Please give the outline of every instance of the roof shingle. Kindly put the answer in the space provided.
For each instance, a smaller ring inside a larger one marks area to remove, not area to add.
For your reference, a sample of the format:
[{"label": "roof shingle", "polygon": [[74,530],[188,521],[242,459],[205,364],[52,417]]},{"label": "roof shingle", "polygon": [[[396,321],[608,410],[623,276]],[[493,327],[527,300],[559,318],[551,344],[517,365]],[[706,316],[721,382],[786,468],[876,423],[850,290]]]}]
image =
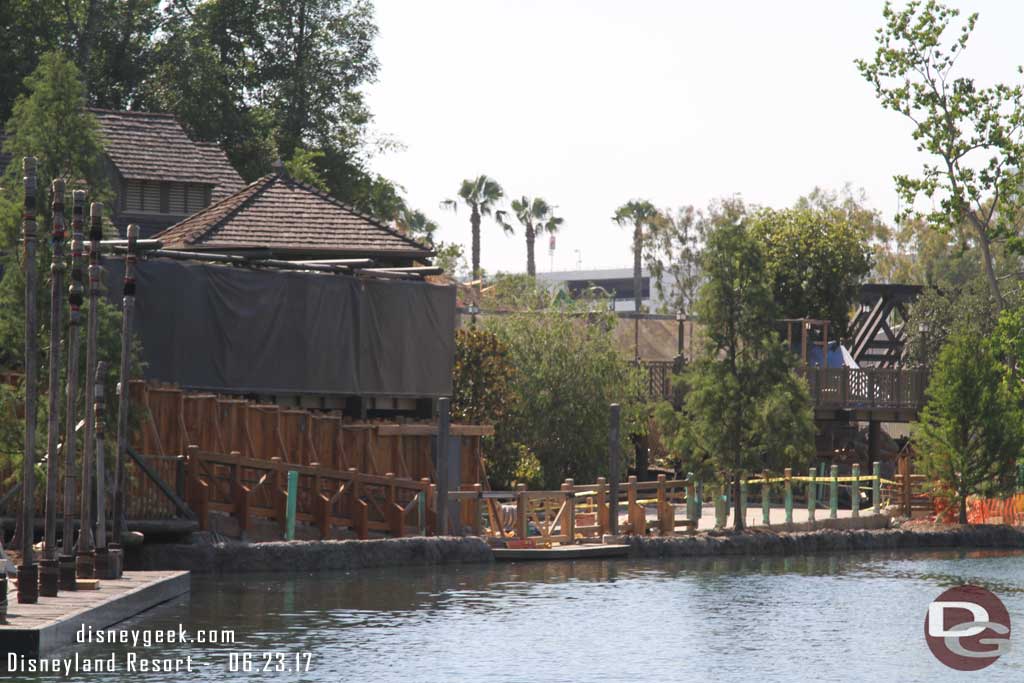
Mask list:
[{"label": "roof shingle", "polygon": [[216,143],[200,142],[190,140],[173,114],[89,109],[96,117],[106,144],[106,153],[124,179],[149,180],[206,184],[214,186],[213,196],[215,200],[236,191],[244,186],[244,182]]},{"label": "roof shingle", "polygon": [[217,202],[156,235],[167,249],[208,250],[268,249],[280,252],[315,253],[360,256],[392,256],[416,259],[432,256],[430,248],[375,220],[356,211],[323,192],[286,176],[272,174],[260,178],[241,190]]}]

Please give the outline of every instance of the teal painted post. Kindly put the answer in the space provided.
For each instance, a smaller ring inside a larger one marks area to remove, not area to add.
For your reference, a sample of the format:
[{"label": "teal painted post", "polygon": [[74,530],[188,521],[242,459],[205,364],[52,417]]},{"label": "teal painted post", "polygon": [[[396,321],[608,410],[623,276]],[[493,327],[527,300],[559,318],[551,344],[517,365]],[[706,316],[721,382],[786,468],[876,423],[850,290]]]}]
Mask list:
[{"label": "teal painted post", "polygon": [[745,523],[747,518],[748,496],[748,486],[746,480],[742,480],[740,483],[740,496],[741,514]]},{"label": "teal painted post", "polygon": [[874,477],[872,484],[872,501],[874,514],[880,514],[880,462],[875,461],[872,466],[872,473]]},{"label": "teal painted post", "polygon": [[[816,505],[823,501],[823,484],[817,482],[815,490],[815,497]],[[819,482],[825,479],[825,463],[819,463],[818,470],[817,481]]]},{"label": "teal painted post", "polygon": [[830,488],[830,511],[829,515],[830,519],[836,519],[838,516],[838,483],[837,479],[838,475],[838,465],[832,465],[830,469],[830,480],[829,484]]},{"label": "teal painted post", "polygon": [[762,510],[763,526],[770,526],[770,485],[768,481],[769,477],[768,471],[764,471],[762,477]]},{"label": "teal painted post", "polygon": [[855,518],[859,517],[860,499],[860,468],[859,464],[852,464],[852,474],[853,480],[851,483],[851,516]]},{"label": "teal painted post", "polygon": [[792,472],[791,468],[785,468],[784,473],[784,490],[785,512],[785,523],[790,526],[793,522],[793,506],[792,483]]},{"label": "teal painted post", "polygon": [[817,488],[816,479],[816,469],[812,466],[809,470],[809,478],[810,480],[807,485],[807,499],[808,519],[812,526],[815,520],[816,502],[816,492]]},{"label": "teal painted post", "polygon": [[295,539],[295,522],[297,506],[297,497],[298,479],[299,473],[294,470],[288,471],[287,484],[286,526],[286,540],[291,541]]},{"label": "teal painted post", "polygon": [[696,499],[697,484],[694,480],[693,473],[689,472],[685,478],[688,483],[686,499],[687,507],[687,519],[693,521],[696,517],[697,504]]},{"label": "teal painted post", "polygon": [[726,527],[729,506],[728,505],[728,498],[724,495],[716,495],[714,499],[715,515],[715,529],[722,529]]}]

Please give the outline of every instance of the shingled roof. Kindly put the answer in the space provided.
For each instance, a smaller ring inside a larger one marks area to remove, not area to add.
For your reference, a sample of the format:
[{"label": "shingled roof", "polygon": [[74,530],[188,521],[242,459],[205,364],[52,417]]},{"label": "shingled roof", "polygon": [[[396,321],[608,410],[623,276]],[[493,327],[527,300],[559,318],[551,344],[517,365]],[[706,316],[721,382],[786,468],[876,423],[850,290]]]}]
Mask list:
[{"label": "shingled roof", "polygon": [[382,257],[405,259],[422,259],[434,254],[429,247],[349,207],[322,191],[281,174],[269,174],[154,236],[168,249],[217,251],[234,251],[250,249],[268,249],[280,255],[294,254]]},{"label": "shingled roof", "polygon": [[106,144],[106,153],[122,177],[127,180],[147,180],[207,184],[213,186],[212,197],[214,202],[244,187],[244,182],[217,144],[190,140],[173,114],[160,113],[90,109],[97,120]]}]

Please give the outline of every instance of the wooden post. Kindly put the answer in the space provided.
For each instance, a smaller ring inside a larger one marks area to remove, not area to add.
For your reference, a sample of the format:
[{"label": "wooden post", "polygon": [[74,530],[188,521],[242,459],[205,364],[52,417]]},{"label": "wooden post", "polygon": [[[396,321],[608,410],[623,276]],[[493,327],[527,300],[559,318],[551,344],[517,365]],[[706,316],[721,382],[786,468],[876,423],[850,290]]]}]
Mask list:
[{"label": "wooden post", "polygon": [[621,408],[619,404],[610,404],[609,438],[609,473],[608,477],[609,485],[608,533],[616,536],[619,532],[618,523],[619,511],[618,507],[621,457],[620,430],[620,422]]},{"label": "wooden post", "polygon": [[526,484],[518,484],[516,487],[516,503],[517,507],[516,514],[516,534],[519,540],[526,540],[528,536],[528,502],[526,494]]},{"label": "wooden post", "polygon": [[811,528],[814,528],[816,510],[817,496],[816,470],[813,466],[809,468],[809,481],[807,485],[807,501],[808,521]]},{"label": "wooden post", "polygon": [[426,490],[421,490],[417,495],[417,519],[419,536],[427,536],[426,511],[426,498],[427,494]]},{"label": "wooden post", "polygon": [[132,347],[134,306],[136,294],[135,267],[137,256],[137,244],[139,229],[136,224],[130,224],[127,229],[128,247],[124,262],[123,301],[118,399],[117,452],[115,462],[113,493],[113,529],[112,550],[118,558],[116,566],[121,567],[120,548],[124,529],[125,503],[124,496],[126,488],[124,466],[127,455],[129,434],[130,382]]},{"label": "wooden post", "polygon": [[450,414],[450,398],[443,397],[438,400],[438,432],[436,440],[436,479],[438,491],[437,503],[438,535],[447,535],[449,531],[448,499],[449,485],[448,469]]},{"label": "wooden post", "polygon": [[666,495],[666,475],[662,474],[657,474],[657,489],[656,493],[657,503],[657,513],[659,534],[663,536],[671,535],[674,530],[674,519],[669,520],[670,508],[667,502]]},{"label": "wooden post", "polygon": [[[86,326],[86,373],[85,418],[81,475],[80,524],[77,552],[89,554],[98,546],[103,548],[102,568],[100,557],[96,556],[94,573],[96,577],[103,578],[108,566],[106,550],[104,495],[104,476],[105,468],[97,448],[97,430],[102,428],[100,423],[103,398],[102,379],[106,371],[98,365],[98,301],[100,296],[102,272],[100,258],[100,242],[102,238],[102,204],[92,203],[90,209],[90,223],[88,257],[88,289],[89,305]],[[94,470],[96,474],[97,528],[95,541],[92,526],[93,474]],[[103,543],[99,543],[99,530],[103,528]],[[80,567],[86,562],[79,560]]]},{"label": "wooden post", "polygon": [[793,503],[792,480],[792,468],[784,468],[784,485],[785,507],[785,522],[788,528],[793,524]]},{"label": "wooden post", "polygon": [[607,501],[607,480],[603,477],[598,477],[596,491],[596,515],[600,536],[610,532],[609,517]]},{"label": "wooden post", "polygon": [[51,206],[52,220],[51,243],[52,253],[51,268],[51,293],[49,327],[48,400],[46,484],[43,557],[40,563],[40,595],[46,597],[58,596],[59,582],[59,570],[57,546],[57,517],[59,474],[60,468],[58,446],[60,439],[60,407],[61,335],[63,315],[64,274],[66,270],[64,247],[66,232],[64,216],[64,199],[65,185],[63,179],[55,179],[51,186]]},{"label": "wooden post", "polygon": [[830,469],[830,511],[829,515],[830,519],[836,519],[838,515],[838,483],[837,479],[838,473],[838,465],[833,464]]},{"label": "wooden post", "polygon": [[911,472],[909,455],[905,453],[900,457],[900,466],[902,474],[902,492],[904,513],[906,517],[912,518],[912,491]]},{"label": "wooden post", "polygon": [[[67,374],[65,420],[63,441],[64,459],[63,520],[61,570],[61,587],[65,590],[75,590],[77,586],[76,578],[90,579],[95,577],[94,554],[90,552],[80,553],[77,562],[74,553],[74,526],[77,435],[75,430],[78,416],[79,369],[81,314],[81,306],[83,302],[83,240],[85,192],[77,189],[73,194],[71,256],[71,274],[69,290],[69,324],[67,342]],[[91,494],[91,489],[82,487],[83,495]],[[83,520],[82,525],[87,526],[87,522]]]},{"label": "wooden post", "polygon": [[482,485],[479,483],[473,483],[473,490],[475,494],[472,507],[473,509],[472,517],[473,521],[472,528],[473,535],[478,536],[483,536],[483,523],[482,519],[483,511]]},{"label": "wooden post", "polygon": [[764,470],[762,473],[763,484],[762,482],[762,508],[763,526],[770,526],[770,493],[769,474],[768,470]]},{"label": "wooden post", "polygon": [[637,477],[631,474],[627,480],[627,518],[630,524],[632,533],[636,535],[644,535],[646,532],[646,514],[642,507],[640,510],[641,515],[637,515],[637,508],[640,507],[637,502],[638,497],[637,492]]},{"label": "wooden post", "polygon": [[714,497],[715,520],[715,529],[722,529],[726,526],[729,506],[727,496],[723,494],[719,494]]},{"label": "wooden post", "polygon": [[575,504],[574,479],[566,479],[563,488],[565,495],[564,499],[565,511],[562,518],[563,532],[568,538],[567,543],[572,545],[575,541]]},{"label": "wooden post", "polygon": [[693,472],[688,472],[686,478],[688,483],[686,492],[687,510],[687,518],[691,521],[699,522],[701,514],[700,507],[700,502],[697,496],[698,485],[694,478]]},{"label": "wooden post", "polygon": [[[95,443],[96,491],[96,530],[95,534],[96,570],[96,579],[116,579],[116,567],[111,559],[107,541],[106,504],[105,424],[104,420],[105,408],[105,398],[104,381],[107,374],[107,361],[98,361],[93,386],[93,412],[94,420],[93,431]],[[86,547],[86,534],[91,535],[88,522],[82,522],[79,538],[79,548]],[[91,520],[89,500],[91,496],[83,494],[82,506],[85,513],[83,520]]]},{"label": "wooden post", "polygon": [[872,473],[874,478],[872,484],[872,503],[874,514],[880,514],[880,502],[881,498],[880,493],[881,484],[880,479],[880,462],[874,461],[872,467]]},{"label": "wooden post", "polygon": [[826,370],[828,369],[828,348],[829,326],[829,321],[824,321],[823,326],[822,353],[823,355],[822,368]]},{"label": "wooden post", "polygon": [[855,518],[859,517],[860,497],[860,477],[859,464],[852,464],[852,474],[853,480],[851,483],[851,516]]},{"label": "wooden post", "polygon": [[289,470],[287,476],[287,495],[286,518],[286,540],[291,541],[295,539],[295,519],[297,508],[298,484],[298,479],[299,473],[295,470]]},{"label": "wooden post", "polygon": [[[748,485],[746,480],[741,480],[739,485],[740,491],[740,499],[739,504],[740,514],[742,518],[742,526],[746,528],[746,518],[748,506]],[[742,475],[741,471],[738,475]]]},{"label": "wooden post", "polygon": [[177,455],[175,463],[175,491],[177,496],[182,500],[186,500],[186,468],[185,470],[186,459],[184,455]]},{"label": "wooden post", "polygon": [[21,541],[22,564],[18,568],[18,603],[23,604],[38,603],[38,568],[34,560],[34,466],[35,462],[38,383],[37,255],[36,212],[36,195],[37,185],[35,157],[25,157],[23,161],[24,177],[23,240],[25,281],[25,379],[25,428],[22,470]]}]

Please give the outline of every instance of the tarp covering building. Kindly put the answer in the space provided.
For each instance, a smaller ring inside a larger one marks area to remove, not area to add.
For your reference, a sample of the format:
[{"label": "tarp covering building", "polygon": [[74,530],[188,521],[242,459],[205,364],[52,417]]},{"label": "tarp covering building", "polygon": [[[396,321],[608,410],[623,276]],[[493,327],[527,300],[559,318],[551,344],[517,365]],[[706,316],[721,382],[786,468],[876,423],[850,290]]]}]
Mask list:
[{"label": "tarp covering building", "polygon": [[[383,280],[287,271],[265,271],[156,259],[138,262],[135,330],[141,342],[146,379],[172,383],[184,388],[229,393],[280,394],[308,394],[326,396],[380,396],[426,398],[451,395],[454,352],[455,288],[414,280]],[[124,262],[112,258],[105,263],[111,297],[118,300]]]}]

